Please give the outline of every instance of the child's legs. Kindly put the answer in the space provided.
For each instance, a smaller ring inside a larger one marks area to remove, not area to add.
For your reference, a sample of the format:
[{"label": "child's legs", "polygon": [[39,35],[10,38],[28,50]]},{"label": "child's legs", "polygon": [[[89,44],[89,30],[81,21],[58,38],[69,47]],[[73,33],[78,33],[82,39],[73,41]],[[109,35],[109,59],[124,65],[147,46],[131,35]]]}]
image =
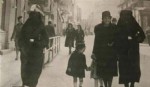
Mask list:
[{"label": "child's legs", "polygon": [[83,78],[79,78],[79,87],[82,87],[83,83]]},{"label": "child's legs", "polygon": [[112,85],[112,83],[113,77],[109,77],[111,78],[108,78],[108,87],[111,87]]},{"label": "child's legs", "polygon": [[98,87],[98,79],[94,79],[94,86],[97,87]]},{"label": "child's legs", "polygon": [[103,80],[104,79],[100,78],[99,79],[100,86],[103,86]]},{"label": "child's legs", "polygon": [[107,78],[103,78],[104,83],[105,87],[111,87],[112,83],[112,81],[113,77],[109,77]]},{"label": "child's legs", "polygon": [[73,79],[74,87],[77,87],[77,77],[73,77]]},{"label": "child's legs", "polygon": [[108,87],[108,83],[107,85],[108,82],[107,79],[103,78],[104,83],[105,87]]}]

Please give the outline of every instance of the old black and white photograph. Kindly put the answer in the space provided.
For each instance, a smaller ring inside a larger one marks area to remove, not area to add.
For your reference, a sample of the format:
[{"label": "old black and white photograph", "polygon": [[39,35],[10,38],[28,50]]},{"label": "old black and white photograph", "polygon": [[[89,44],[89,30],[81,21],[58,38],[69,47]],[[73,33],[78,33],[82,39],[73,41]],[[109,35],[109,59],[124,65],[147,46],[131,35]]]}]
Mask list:
[{"label": "old black and white photograph", "polygon": [[150,0],[0,0],[0,87],[150,87],[150,67],[149,69],[150,63]]}]

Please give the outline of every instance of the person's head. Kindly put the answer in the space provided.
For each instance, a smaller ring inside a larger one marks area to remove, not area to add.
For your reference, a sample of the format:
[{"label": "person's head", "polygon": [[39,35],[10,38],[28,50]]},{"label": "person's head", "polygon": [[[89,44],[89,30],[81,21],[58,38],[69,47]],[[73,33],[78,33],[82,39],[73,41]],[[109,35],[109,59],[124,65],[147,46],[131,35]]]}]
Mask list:
[{"label": "person's head", "polygon": [[117,23],[117,19],[115,18],[112,19],[112,24],[116,24]]},{"label": "person's head", "polygon": [[32,11],[29,13],[29,20],[33,22],[32,23],[33,25],[37,25],[43,23],[42,20],[42,16],[40,12]]},{"label": "person's head", "polygon": [[51,25],[53,23],[50,21],[48,21],[48,25]]},{"label": "person's head", "polygon": [[102,22],[106,25],[110,24],[111,22],[111,15],[109,11],[104,11],[102,14]]},{"label": "person's head", "polygon": [[82,29],[81,25],[77,25],[77,29],[82,30]]},{"label": "person's head", "polygon": [[85,48],[85,44],[81,43],[78,43],[76,46],[76,51],[81,52],[79,53],[83,53],[84,52],[86,47]]},{"label": "person's head", "polygon": [[131,10],[122,10],[120,13],[120,19],[127,22],[128,21],[132,20],[133,17],[132,12]]},{"label": "person's head", "polygon": [[20,16],[17,18],[19,23],[20,21],[22,24],[22,16]]},{"label": "person's head", "polygon": [[74,28],[73,27],[73,26],[70,22],[68,25],[68,29]]}]

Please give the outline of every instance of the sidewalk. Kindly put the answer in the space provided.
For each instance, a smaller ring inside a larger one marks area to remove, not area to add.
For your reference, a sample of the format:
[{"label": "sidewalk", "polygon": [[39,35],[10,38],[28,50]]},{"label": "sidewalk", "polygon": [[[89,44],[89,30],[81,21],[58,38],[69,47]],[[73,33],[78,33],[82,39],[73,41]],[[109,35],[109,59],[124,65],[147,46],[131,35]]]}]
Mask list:
[{"label": "sidewalk", "polygon": [[[65,39],[63,36],[61,39],[61,49],[58,55],[54,58],[53,62],[50,63],[46,65],[40,77],[39,82],[37,87],[73,87],[72,81],[73,83],[72,77],[66,75],[65,72],[66,70],[69,57],[68,52],[68,48],[65,48],[64,45]],[[7,87],[18,86],[22,84],[20,74],[20,60],[16,61],[15,60],[15,52],[11,52],[11,53],[1,56],[4,58],[0,58],[0,62],[1,68],[0,66],[2,78],[0,82],[0,87]],[[136,84],[136,87],[149,87],[150,83],[148,82],[150,77],[149,73],[150,71],[150,69],[147,68],[147,66],[150,66],[150,48],[148,45],[142,44],[140,45],[141,53],[141,67],[142,75],[141,79],[140,84]],[[93,46],[94,37],[92,36],[87,36],[85,40],[86,42],[86,50],[85,52],[87,64],[89,67],[91,63],[91,58],[90,58]],[[83,87],[93,87],[94,84],[93,79],[90,79],[90,72],[86,72],[86,77],[84,80],[84,82]],[[112,87],[123,87],[123,85],[118,85],[118,77],[115,77],[113,82]]]}]

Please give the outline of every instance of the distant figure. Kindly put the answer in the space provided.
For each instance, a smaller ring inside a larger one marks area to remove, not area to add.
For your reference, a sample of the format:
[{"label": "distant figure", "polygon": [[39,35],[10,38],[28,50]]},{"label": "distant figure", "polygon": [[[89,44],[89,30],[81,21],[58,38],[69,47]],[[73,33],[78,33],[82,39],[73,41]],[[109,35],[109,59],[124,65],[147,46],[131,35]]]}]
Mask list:
[{"label": "distant figure", "polygon": [[38,80],[41,74],[43,65],[44,57],[44,52],[43,54],[44,48],[48,48],[48,36],[45,29],[44,24],[42,21],[42,16],[39,12],[33,11],[32,10],[29,14],[29,17],[25,23],[22,28],[21,33],[19,40],[19,44],[21,51],[21,76],[23,85],[22,87],[28,86],[29,87],[36,87],[38,83]]},{"label": "distant figure", "polygon": [[75,35],[75,29],[74,29],[72,24],[70,23],[69,22],[67,29],[66,30],[66,34],[65,47],[69,47],[69,54],[71,54],[71,48],[74,47]]},{"label": "distant figure", "polygon": [[117,19],[116,18],[112,18],[112,24],[116,24],[115,25],[117,24]]},{"label": "distant figure", "polygon": [[[66,75],[67,74],[73,77],[74,87],[82,87],[83,81],[84,76],[85,78],[85,70],[87,70],[88,69],[86,63],[86,58],[84,54],[83,53],[85,50],[85,45],[83,44],[78,44],[76,47],[76,49],[71,55],[68,62],[68,66],[66,71]],[[77,78],[79,78],[79,86],[77,86]]]},{"label": "distant figure", "polygon": [[[49,21],[47,26],[45,28],[47,32],[49,38],[52,37],[56,36],[55,35],[55,31],[54,27],[56,27],[51,23],[53,22]],[[50,47],[54,46],[53,45],[53,39],[51,39],[50,41],[49,39]]]},{"label": "distant figure", "polygon": [[102,78],[104,83],[105,87],[111,87],[112,85],[113,77],[118,75],[117,70],[117,56],[116,51],[114,47],[115,47],[115,38],[117,30],[116,27],[117,29],[116,25],[112,24],[111,21],[111,15],[109,11],[104,11],[102,14],[102,23],[99,24],[95,26],[94,30],[95,36],[94,44],[93,48],[93,52],[92,56],[93,60],[95,60],[97,64],[96,68],[97,72],[97,76],[100,78]]},{"label": "distant figure", "polygon": [[147,26],[146,30],[146,34],[148,41],[149,47],[150,45],[150,25],[148,26]]},{"label": "distant figure", "polygon": [[[119,62],[119,84],[124,84],[125,87],[130,87],[134,87],[135,82],[139,82],[140,80],[141,75],[140,66],[140,60],[139,43],[143,42],[145,38],[145,35],[142,29],[138,23],[136,21],[132,14],[132,11],[128,10],[122,10],[120,14],[120,17],[117,25],[118,27],[118,35],[116,41],[116,45],[118,50]],[[130,86],[129,85],[130,83]]]},{"label": "distant figure", "polygon": [[15,26],[11,37],[11,42],[14,38],[15,44],[16,56],[15,60],[18,60],[19,52],[20,48],[18,44],[18,40],[20,36],[20,32],[22,28],[23,25],[22,20],[22,16],[19,16],[18,18],[18,22]]},{"label": "distant figure", "polygon": [[76,45],[82,43],[84,43],[84,37],[85,35],[83,30],[82,29],[81,25],[77,25],[76,36],[75,35]]}]

